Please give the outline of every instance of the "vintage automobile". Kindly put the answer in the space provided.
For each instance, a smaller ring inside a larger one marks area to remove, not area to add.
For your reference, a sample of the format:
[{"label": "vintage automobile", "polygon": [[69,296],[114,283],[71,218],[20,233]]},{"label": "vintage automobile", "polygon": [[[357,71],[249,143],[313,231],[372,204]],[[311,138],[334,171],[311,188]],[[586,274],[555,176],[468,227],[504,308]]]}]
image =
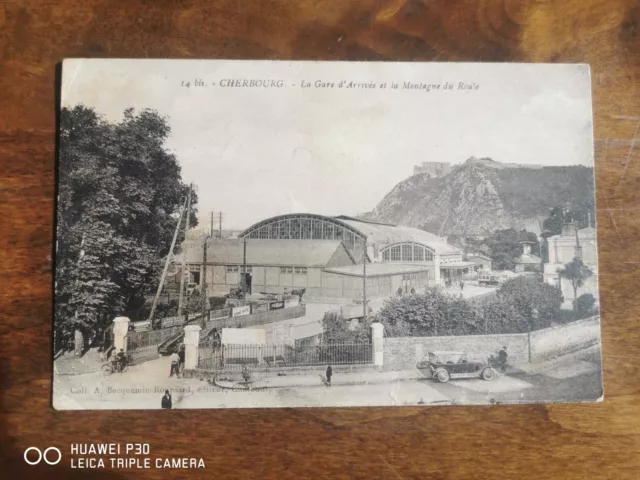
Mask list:
[{"label": "vintage automobile", "polygon": [[418,364],[417,367],[424,375],[443,383],[447,382],[451,379],[470,378],[481,378],[485,380],[490,381],[494,379],[496,375],[495,371],[487,362],[475,361],[469,361],[467,354],[462,352],[448,351],[436,351],[428,353],[428,358]]}]

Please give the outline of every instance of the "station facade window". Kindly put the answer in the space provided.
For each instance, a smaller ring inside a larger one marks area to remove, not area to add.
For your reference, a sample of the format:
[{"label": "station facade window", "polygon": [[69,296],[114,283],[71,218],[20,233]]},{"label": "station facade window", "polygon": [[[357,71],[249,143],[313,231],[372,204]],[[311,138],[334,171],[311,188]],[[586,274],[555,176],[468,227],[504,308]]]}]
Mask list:
[{"label": "station facade window", "polygon": [[247,231],[244,237],[259,239],[299,239],[332,240],[341,240],[349,251],[360,250],[364,248],[365,237],[354,229],[340,222],[327,218],[322,218],[311,215],[300,215],[286,218],[276,217]]},{"label": "station facade window", "polygon": [[382,250],[382,258],[383,262],[402,262],[406,263],[423,262],[432,262],[434,258],[434,252],[426,246],[410,242],[406,242],[389,246]]}]

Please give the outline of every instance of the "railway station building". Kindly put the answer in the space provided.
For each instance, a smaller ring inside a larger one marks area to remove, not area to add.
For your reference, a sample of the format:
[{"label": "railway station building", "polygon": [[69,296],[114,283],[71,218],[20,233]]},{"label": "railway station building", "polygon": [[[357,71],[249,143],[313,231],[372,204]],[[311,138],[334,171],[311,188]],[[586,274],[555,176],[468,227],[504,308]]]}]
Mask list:
[{"label": "railway station building", "polygon": [[440,237],[416,228],[371,222],[344,216],[331,217],[312,214],[289,214],[268,218],[249,227],[233,240],[208,239],[206,261],[204,255],[204,241],[190,241],[186,249],[186,261],[192,283],[200,284],[206,267],[206,282],[209,295],[225,294],[240,283],[240,275],[245,271],[251,274],[252,293],[282,293],[286,291],[305,289],[307,298],[328,299],[361,298],[363,290],[363,279],[366,275],[367,295],[371,297],[386,297],[394,295],[400,288],[405,292],[443,283],[445,279],[455,280],[473,269],[474,263],[463,261],[461,251],[449,245]]}]

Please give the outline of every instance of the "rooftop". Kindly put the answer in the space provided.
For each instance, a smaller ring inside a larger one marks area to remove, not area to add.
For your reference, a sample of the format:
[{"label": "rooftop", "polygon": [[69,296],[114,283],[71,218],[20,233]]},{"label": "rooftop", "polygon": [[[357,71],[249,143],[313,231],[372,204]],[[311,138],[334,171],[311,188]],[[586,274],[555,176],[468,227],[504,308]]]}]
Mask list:
[{"label": "rooftop", "polygon": [[470,258],[480,258],[486,260],[491,260],[491,258],[485,255],[481,254],[468,254],[467,257]]},{"label": "rooftop", "polygon": [[458,261],[457,262],[453,262],[441,263],[440,266],[441,269],[446,268],[465,268],[473,266],[475,266],[474,262]]},{"label": "rooftop", "polygon": [[[340,240],[278,240],[246,239],[246,265],[278,265],[316,267],[325,267],[339,248],[346,251]],[[244,241],[240,239],[232,240],[209,239],[207,243],[207,263],[227,265],[243,265]],[[187,252],[187,263],[202,263],[203,257],[203,244],[190,242]],[[353,262],[351,255],[347,253]]]},{"label": "rooftop", "polygon": [[[595,239],[596,235],[596,229],[593,227],[586,227],[588,228],[578,229],[578,237],[581,239],[586,239],[590,240]],[[549,241],[553,240],[557,240],[562,238],[566,238],[570,237],[575,238],[575,231],[572,231],[570,235],[563,235],[561,234],[552,236],[548,238]]]},{"label": "rooftop", "polygon": [[356,229],[367,236],[368,242],[378,244],[382,247],[396,243],[405,242],[413,242],[420,243],[432,248],[437,254],[450,253],[462,254],[460,250],[450,245],[443,239],[434,234],[416,228],[410,227],[370,222],[344,216],[337,216],[336,219]]},{"label": "rooftop", "polygon": [[[428,266],[405,264],[382,263],[366,264],[366,276],[368,277],[385,276],[397,274],[417,273],[430,270]],[[352,265],[354,266],[336,267],[325,268],[324,271],[338,274],[362,277],[363,275],[363,265]]]},{"label": "rooftop", "polygon": [[541,258],[537,256],[530,254],[524,254],[519,257],[515,259],[515,263],[520,264],[535,264],[539,265],[541,262]]}]

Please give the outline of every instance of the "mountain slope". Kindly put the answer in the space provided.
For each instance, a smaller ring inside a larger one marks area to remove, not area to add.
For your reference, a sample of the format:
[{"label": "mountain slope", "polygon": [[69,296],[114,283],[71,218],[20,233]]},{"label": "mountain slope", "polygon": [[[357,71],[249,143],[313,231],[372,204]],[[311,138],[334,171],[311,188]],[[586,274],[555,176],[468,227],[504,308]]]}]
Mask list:
[{"label": "mountain slope", "polygon": [[366,219],[421,228],[442,236],[453,234],[474,236],[484,235],[501,228],[527,228],[531,230],[556,206],[581,206],[592,211],[594,200],[593,169],[582,166],[543,167],[539,166],[520,166],[495,162],[490,159],[480,159],[470,158],[467,162],[454,168],[448,175],[432,179],[426,174],[414,175],[395,186],[372,211],[365,215]]}]

